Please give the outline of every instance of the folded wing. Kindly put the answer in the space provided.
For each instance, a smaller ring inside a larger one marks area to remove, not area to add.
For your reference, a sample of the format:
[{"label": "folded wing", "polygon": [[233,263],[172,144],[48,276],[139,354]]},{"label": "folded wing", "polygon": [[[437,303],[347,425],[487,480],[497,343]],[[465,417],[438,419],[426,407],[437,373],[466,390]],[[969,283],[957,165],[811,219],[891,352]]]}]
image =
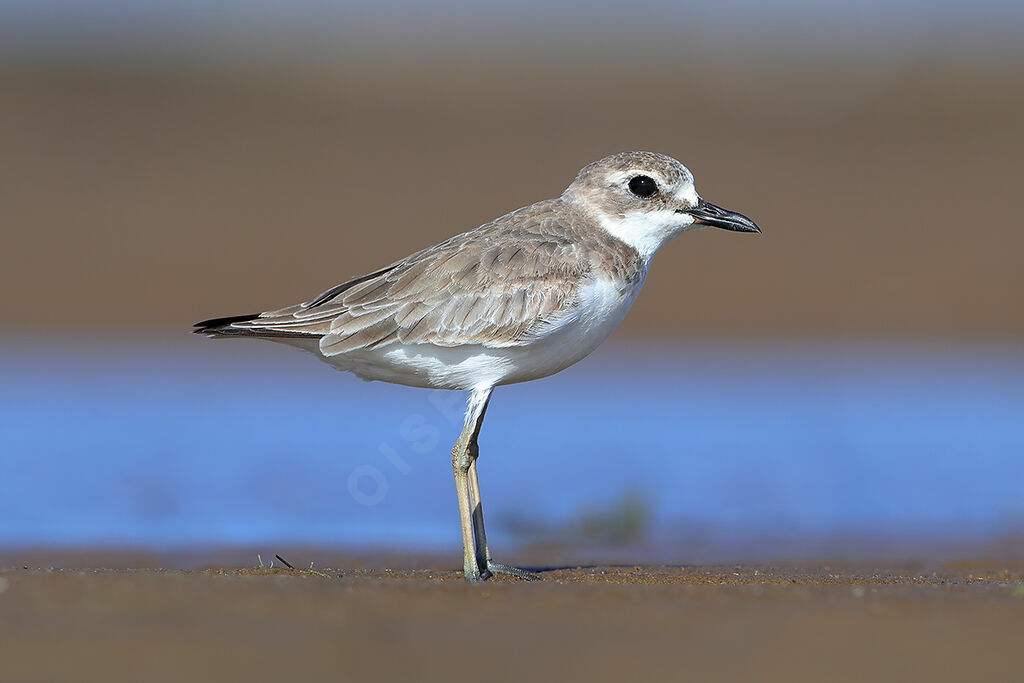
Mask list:
[{"label": "folded wing", "polygon": [[246,319],[239,317],[221,328],[197,330],[209,333],[320,338],[320,351],[329,356],[398,343],[407,344],[426,343],[444,346],[478,344],[489,347],[511,347],[543,333],[558,321],[572,314],[578,302],[578,282],[591,269],[588,259],[576,242],[550,224],[559,217],[542,204],[523,209],[413,255],[386,268],[334,287],[312,301]]}]

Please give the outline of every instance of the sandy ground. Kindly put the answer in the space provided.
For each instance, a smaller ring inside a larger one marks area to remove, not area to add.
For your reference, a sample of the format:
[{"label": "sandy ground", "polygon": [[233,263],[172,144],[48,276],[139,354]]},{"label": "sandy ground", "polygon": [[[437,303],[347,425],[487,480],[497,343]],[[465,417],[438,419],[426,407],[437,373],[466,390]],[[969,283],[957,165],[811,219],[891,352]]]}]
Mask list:
[{"label": "sandy ground", "polygon": [[[1024,571],[989,560],[974,560],[935,569],[834,566],[577,567],[542,570],[540,582],[526,583],[499,578],[480,585],[467,585],[455,570],[359,568],[358,563],[338,569],[63,569],[22,565],[0,569],[0,681],[465,680],[768,680],[791,681],[853,680],[1020,681],[1020,644],[1024,635]],[[428,558],[395,566],[448,566]]]}]

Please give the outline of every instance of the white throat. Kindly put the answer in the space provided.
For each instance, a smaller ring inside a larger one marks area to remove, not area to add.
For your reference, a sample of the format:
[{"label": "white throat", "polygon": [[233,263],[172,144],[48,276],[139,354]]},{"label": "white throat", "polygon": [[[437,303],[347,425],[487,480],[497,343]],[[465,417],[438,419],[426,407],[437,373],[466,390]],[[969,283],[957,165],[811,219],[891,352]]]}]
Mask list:
[{"label": "white throat", "polygon": [[667,209],[659,211],[634,211],[619,215],[600,215],[599,220],[600,226],[613,236],[636,249],[645,262],[649,263],[654,254],[663,246],[693,225],[694,220],[690,215]]}]

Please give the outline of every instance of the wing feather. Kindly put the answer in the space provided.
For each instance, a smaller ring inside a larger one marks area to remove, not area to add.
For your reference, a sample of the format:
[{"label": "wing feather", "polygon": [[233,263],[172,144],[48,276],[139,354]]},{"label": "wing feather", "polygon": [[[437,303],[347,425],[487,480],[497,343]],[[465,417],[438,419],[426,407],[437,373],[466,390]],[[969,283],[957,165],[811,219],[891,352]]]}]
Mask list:
[{"label": "wing feather", "polygon": [[568,214],[558,200],[548,200],[520,210],[420,252],[383,269],[331,289],[310,302],[268,312],[252,319],[231,324],[232,333],[319,337],[323,354],[334,355],[401,342],[405,344],[423,343],[447,346],[478,344],[488,347],[514,346],[546,331],[553,321],[572,312],[578,304],[580,282],[593,269],[585,237],[573,224],[580,217]]}]

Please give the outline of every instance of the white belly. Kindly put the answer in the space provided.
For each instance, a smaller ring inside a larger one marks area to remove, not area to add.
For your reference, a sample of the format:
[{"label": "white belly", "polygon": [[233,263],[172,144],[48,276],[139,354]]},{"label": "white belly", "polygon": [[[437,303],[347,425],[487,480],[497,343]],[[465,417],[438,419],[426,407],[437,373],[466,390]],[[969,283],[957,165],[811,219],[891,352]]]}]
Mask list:
[{"label": "white belly", "polygon": [[[455,389],[468,389],[521,382],[551,375],[577,362],[588,355],[610,335],[622,321],[642,288],[646,272],[634,283],[628,286],[602,279],[593,279],[580,289],[580,305],[554,324],[540,336],[515,347],[493,348],[476,345],[445,347],[428,344],[392,344],[382,348],[321,358],[339,369],[352,372],[362,378],[419,387]],[[302,347],[319,354],[319,349],[310,343],[299,343]]]}]

